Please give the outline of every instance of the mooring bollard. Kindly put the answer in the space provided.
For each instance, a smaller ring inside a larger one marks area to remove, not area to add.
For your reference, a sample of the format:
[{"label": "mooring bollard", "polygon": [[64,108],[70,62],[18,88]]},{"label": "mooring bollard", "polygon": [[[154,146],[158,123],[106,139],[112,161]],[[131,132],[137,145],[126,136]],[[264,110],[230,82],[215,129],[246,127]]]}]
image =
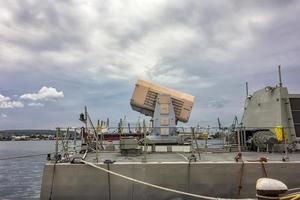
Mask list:
[{"label": "mooring bollard", "polygon": [[256,184],[257,198],[263,200],[267,200],[278,197],[281,195],[282,195],[288,191],[288,187],[282,182],[281,181],[269,178],[261,178],[257,180]]}]

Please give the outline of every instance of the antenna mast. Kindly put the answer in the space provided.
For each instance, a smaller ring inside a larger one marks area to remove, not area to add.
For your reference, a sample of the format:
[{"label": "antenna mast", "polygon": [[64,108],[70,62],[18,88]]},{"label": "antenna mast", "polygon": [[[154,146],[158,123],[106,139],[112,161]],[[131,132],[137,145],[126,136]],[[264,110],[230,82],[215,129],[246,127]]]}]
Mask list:
[{"label": "antenna mast", "polygon": [[248,88],[248,82],[246,82],[246,97],[250,96],[249,95]]},{"label": "antenna mast", "polygon": [[279,64],[278,68],[279,78],[279,87],[282,87],[282,83],[281,72],[281,67]]}]

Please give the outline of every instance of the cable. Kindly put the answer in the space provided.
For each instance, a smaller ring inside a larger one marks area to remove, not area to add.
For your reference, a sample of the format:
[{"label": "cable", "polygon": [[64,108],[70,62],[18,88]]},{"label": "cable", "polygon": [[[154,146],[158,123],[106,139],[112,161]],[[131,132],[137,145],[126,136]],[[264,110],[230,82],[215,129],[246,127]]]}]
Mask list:
[{"label": "cable", "polygon": [[275,200],[295,200],[300,199],[300,195],[298,194],[287,195],[285,196],[279,197],[275,197],[260,195],[256,194],[256,197],[264,199]]},{"label": "cable", "polygon": [[263,171],[265,177],[268,178],[267,172],[265,166],[263,162],[261,162],[262,167]]},{"label": "cable", "polygon": [[222,198],[213,197],[201,195],[195,194],[190,193],[181,191],[168,188],[160,186],[146,182],[135,179],[118,173],[111,171],[101,167],[89,162],[82,160],[83,163],[90,166],[103,171],[114,175],[130,181],[138,183],[144,185],[162,190],[179,194],[194,197],[209,200],[221,200]]},{"label": "cable", "polygon": [[57,159],[56,159],[54,164],[53,167],[53,171],[52,175],[51,186],[50,191],[49,200],[52,200],[53,188],[54,184],[55,172],[57,161]]},{"label": "cable", "polygon": [[300,187],[296,188],[293,188],[288,190],[288,192],[300,191]]},{"label": "cable", "polygon": [[8,160],[19,159],[31,157],[42,156],[50,154],[48,153],[43,153],[45,154],[40,154],[26,155],[21,156],[9,157],[0,158],[0,160]]},{"label": "cable", "polygon": [[238,196],[239,198],[241,193],[243,180],[244,170],[244,166],[245,164],[243,160],[242,159],[242,163],[240,176],[238,190]]},{"label": "cable", "polygon": [[261,195],[256,194],[256,198],[257,197],[264,199],[276,200],[280,200],[280,197],[272,197]]}]

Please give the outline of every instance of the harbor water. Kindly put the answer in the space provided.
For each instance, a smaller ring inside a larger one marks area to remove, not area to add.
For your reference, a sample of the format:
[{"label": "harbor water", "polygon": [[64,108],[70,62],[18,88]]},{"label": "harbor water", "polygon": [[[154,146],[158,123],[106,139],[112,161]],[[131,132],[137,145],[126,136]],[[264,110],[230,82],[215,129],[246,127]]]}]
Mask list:
[{"label": "harbor water", "polygon": [[42,154],[53,152],[54,148],[54,141],[1,141],[0,144],[0,199],[3,200],[31,199],[39,199],[43,168],[46,161],[46,155],[40,156],[31,157],[15,159],[1,160],[3,158],[31,155]]},{"label": "harbor water", "polygon": [[[32,199],[40,199],[40,193],[43,169],[46,162],[46,155],[14,159],[9,159],[1,160],[3,158],[9,158],[21,156],[33,155],[42,154],[46,154],[54,151],[55,147],[55,141],[0,141],[0,198],[2,200]],[[216,145],[222,141],[219,140],[208,140],[208,145],[212,148],[220,145]],[[198,141],[199,145],[203,147],[205,145],[205,141],[201,140],[203,141]]]}]

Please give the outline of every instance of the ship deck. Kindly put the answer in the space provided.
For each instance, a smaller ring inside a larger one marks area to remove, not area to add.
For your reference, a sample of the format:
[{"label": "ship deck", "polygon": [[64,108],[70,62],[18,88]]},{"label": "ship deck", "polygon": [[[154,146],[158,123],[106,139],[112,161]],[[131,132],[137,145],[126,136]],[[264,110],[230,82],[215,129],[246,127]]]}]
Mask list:
[{"label": "ship deck", "polygon": [[[184,162],[188,164],[191,153],[180,152],[166,153],[168,152],[162,153],[160,152],[143,154],[136,156],[121,156],[120,152],[99,152],[98,155],[98,161],[99,163],[103,162],[107,160],[115,161],[115,163],[146,163],[163,163],[173,163]],[[238,152],[218,153],[202,152],[200,155],[200,160],[198,153],[194,154],[197,158],[196,163],[210,162],[215,163],[222,162],[220,163],[229,162],[235,162],[235,157]],[[258,160],[262,157],[266,157],[268,162],[283,162],[282,159],[285,155],[281,153],[252,152],[242,152],[242,160],[245,162],[261,162]],[[287,155],[289,158],[288,162],[300,162],[300,153],[291,153]],[[88,153],[85,159],[86,161],[96,163],[97,159],[96,160],[97,154],[95,153]]]},{"label": "ship deck", "polygon": [[[145,161],[145,155],[143,154],[136,156],[122,156],[120,152],[115,151],[113,152],[98,152],[98,162],[96,153],[90,153],[86,154],[85,161],[90,164],[79,162],[80,158],[75,163],[63,162],[54,164],[54,161],[50,161],[45,165],[41,193],[41,199],[49,199],[52,189],[54,191],[53,195],[58,199],[96,199],[108,199],[108,186],[110,186],[113,199],[162,199],[166,200],[175,199],[197,199],[149,187],[142,184],[130,181],[120,177],[121,175],[137,180],[164,187],[193,194],[198,194],[223,198],[255,198],[256,191],[255,189],[256,181],[262,177],[270,177],[281,181],[286,184],[289,188],[298,188],[300,183],[298,178],[294,178],[300,176],[299,165],[300,167],[300,153],[289,153],[289,162],[282,162],[283,153],[250,152],[242,152],[242,156],[244,163],[240,162],[236,163],[234,159],[238,152],[220,152],[216,153],[206,152],[201,152],[201,158],[194,162],[189,163],[190,152],[147,152]],[[104,171],[94,167],[95,166],[100,167],[104,169],[109,168],[112,172],[120,174],[120,176],[110,175]],[[269,162],[262,164],[259,160],[260,157],[267,157]],[[105,160],[116,161],[110,165]],[[82,157],[84,154],[79,154],[74,157]],[[194,154],[198,159],[198,153]],[[92,166],[91,167],[91,163],[97,164]]]}]

